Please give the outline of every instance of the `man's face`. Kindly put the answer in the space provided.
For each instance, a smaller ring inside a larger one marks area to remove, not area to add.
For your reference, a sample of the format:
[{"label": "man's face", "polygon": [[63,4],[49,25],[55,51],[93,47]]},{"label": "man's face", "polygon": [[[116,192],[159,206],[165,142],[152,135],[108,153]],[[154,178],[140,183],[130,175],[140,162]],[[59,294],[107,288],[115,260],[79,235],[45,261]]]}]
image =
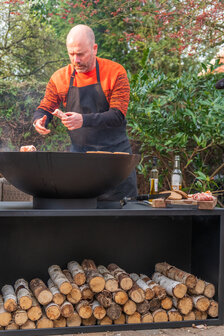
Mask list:
[{"label": "man's face", "polygon": [[84,39],[82,40],[72,41],[68,41],[67,44],[67,48],[70,60],[72,64],[78,73],[85,73],[90,71],[94,69],[95,65],[95,61],[97,52],[97,44],[91,45],[88,40]]}]

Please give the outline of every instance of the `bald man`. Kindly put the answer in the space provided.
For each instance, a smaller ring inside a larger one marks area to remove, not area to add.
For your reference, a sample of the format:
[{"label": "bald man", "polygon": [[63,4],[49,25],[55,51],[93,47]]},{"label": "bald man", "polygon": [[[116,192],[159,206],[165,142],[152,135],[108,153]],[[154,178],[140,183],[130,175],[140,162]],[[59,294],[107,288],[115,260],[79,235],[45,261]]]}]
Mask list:
[{"label": "bald man", "polygon": [[[46,88],[46,92],[44,97],[34,114],[34,126],[37,132],[43,135],[49,134],[50,130],[46,128],[54,115],[58,116],[63,124],[67,129],[71,139],[71,151],[75,152],[98,151],[123,152],[131,153],[131,148],[126,133],[126,113],[128,108],[130,89],[125,69],[118,63],[105,59],[97,57],[97,47],[94,34],[91,28],[85,25],[77,25],[71,29],[67,37],[66,44],[71,64],[56,71],[52,76]],[[135,170],[129,177],[117,187],[102,197],[102,199],[111,200],[119,200],[126,196],[133,197],[137,195],[136,179]],[[57,108],[62,104],[66,113],[61,113]]]}]

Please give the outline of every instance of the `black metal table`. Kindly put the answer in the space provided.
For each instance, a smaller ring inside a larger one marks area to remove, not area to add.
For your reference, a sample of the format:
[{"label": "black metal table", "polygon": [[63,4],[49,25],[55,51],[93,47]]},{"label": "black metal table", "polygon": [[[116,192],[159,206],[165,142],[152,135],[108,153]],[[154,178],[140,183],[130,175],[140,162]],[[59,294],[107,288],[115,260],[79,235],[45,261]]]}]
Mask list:
[{"label": "black metal table", "polygon": [[0,335],[41,335],[72,334],[90,332],[102,332],[109,331],[183,327],[204,323],[208,325],[223,325],[224,289],[224,209],[204,210],[177,208],[173,209],[158,209],[135,204],[128,204],[122,209],[38,210],[32,208],[32,203],[26,202],[0,202],[0,250],[1,254],[0,263],[1,274],[0,285],[13,284],[17,279],[22,277],[29,281],[36,276],[47,282],[48,277],[47,268],[53,264],[59,264],[62,268],[66,266],[67,262],[73,260],[80,262],[86,258],[91,258],[98,264],[108,265],[113,262],[117,264],[128,272],[152,274],[155,263],[165,261],[214,284],[216,288],[216,299],[219,303],[219,318],[208,319],[201,321],[190,321],[138,324],[113,325],[105,326],[87,326],[45,329],[0,331]]}]

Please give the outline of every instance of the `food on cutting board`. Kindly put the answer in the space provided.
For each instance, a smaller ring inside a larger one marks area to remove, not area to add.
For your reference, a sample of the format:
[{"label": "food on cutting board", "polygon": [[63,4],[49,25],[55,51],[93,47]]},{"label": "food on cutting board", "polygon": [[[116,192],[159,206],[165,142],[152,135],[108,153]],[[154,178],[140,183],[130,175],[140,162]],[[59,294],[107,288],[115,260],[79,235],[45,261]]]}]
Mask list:
[{"label": "food on cutting board", "polygon": [[170,196],[166,199],[171,200],[180,200],[182,199],[182,195],[176,192],[177,191],[165,190],[167,191],[163,191],[158,194],[170,193]]},{"label": "food on cutting board", "polygon": [[20,148],[20,152],[32,152],[36,151],[36,150],[35,146],[31,145],[26,145],[28,146],[21,146]]},{"label": "food on cutting board", "polygon": [[198,201],[213,201],[215,198],[210,191],[205,191],[207,192],[195,193],[197,194],[188,195],[188,198],[191,198]]}]

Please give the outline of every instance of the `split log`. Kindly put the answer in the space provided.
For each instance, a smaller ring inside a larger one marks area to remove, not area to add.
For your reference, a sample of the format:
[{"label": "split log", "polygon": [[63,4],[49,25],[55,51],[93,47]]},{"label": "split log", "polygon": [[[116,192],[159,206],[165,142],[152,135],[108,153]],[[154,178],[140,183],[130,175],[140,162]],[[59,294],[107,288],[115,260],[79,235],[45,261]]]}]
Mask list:
[{"label": "split log", "polygon": [[115,278],[119,283],[119,285],[123,290],[127,291],[131,289],[133,285],[133,281],[131,278],[125,271],[115,264],[109,264],[108,267],[109,270]]},{"label": "split log", "polygon": [[61,314],[62,316],[66,318],[70,317],[74,312],[74,308],[72,304],[70,302],[66,301],[60,306]]},{"label": "split log", "polygon": [[205,312],[203,311],[207,311],[210,305],[210,302],[208,298],[203,296],[194,296],[192,297],[193,301],[194,307],[200,311]]},{"label": "split log", "polygon": [[15,292],[13,286],[9,285],[6,285],[1,288],[4,302],[4,307],[6,311],[11,312],[15,311],[17,308],[17,300]]},{"label": "split log", "polygon": [[149,312],[150,304],[148,300],[144,300],[142,303],[138,303],[136,306],[137,313],[138,311],[141,314],[147,314],[145,313]]},{"label": "split log", "polygon": [[115,278],[109,271],[105,266],[101,265],[100,264],[97,268],[100,274],[102,274],[105,280],[105,289],[111,291],[109,292],[113,292],[117,290],[118,288],[118,282]]},{"label": "split log", "polygon": [[26,323],[24,323],[21,327],[20,325],[20,329],[36,329],[36,325],[35,322],[28,319]]},{"label": "split log", "polygon": [[199,295],[203,294],[203,293],[205,289],[205,281],[201,280],[202,279],[197,279],[196,285],[195,287],[191,289],[191,288],[188,289],[188,293],[192,295]]},{"label": "split log", "polygon": [[83,301],[84,300],[90,300],[91,302],[92,298],[93,300],[94,294],[93,292],[87,284],[83,284],[80,288],[81,293]]},{"label": "split log", "polygon": [[167,277],[176,281],[180,282],[184,284],[189,288],[194,288],[196,284],[197,280],[195,276],[189,273],[183,271],[179,269],[174,266],[172,266],[165,262],[161,263],[157,263],[155,266],[155,271],[161,273]]},{"label": "split log", "polygon": [[60,316],[61,313],[60,308],[57,304],[52,302],[53,303],[51,303],[46,306],[45,307],[45,312],[47,317],[51,320],[57,320]]},{"label": "split log", "polygon": [[57,328],[64,327],[62,328],[66,327],[66,318],[65,318],[62,316],[61,315],[58,319],[53,321],[53,327],[55,328]]},{"label": "split log", "polygon": [[53,265],[48,268],[48,272],[52,281],[58,288],[61,293],[65,295],[69,294],[72,290],[72,286],[70,282],[64,274],[61,269],[60,266],[57,265]]},{"label": "split log", "polygon": [[105,317],[106,313],[106,312],[105,308],[101,305],[100,304],[97,300],[94,300],[91,305],[92,310],[93,314],[94,317],[99,320]]},{"label": "split log", "polygon": [[72,275],[74,281],[78,286],[82,286],[86,281],[86,278],[85,273],[82,267],[79,263],[75,261],[72,261],[68,263],[67,266],[68,269]]},{"label": "split log", "polygon": [[18,330],[19,328],[19,327],[15,322],[13,318],[5,328],[5,330]]},{"label": "split log", "polygon": [[142,279],[138,279],[136,282],[137,285],[144,291],[145,295],[145,299],[147,300],[151,300],[155,295],[154,291],[146,284],[148,283],[145,283]]},{"label": "split log", "polygon": [[[106,308],[110,307],[113,301],[113,297],[111,292],[107,290],[103,290],[103,291],[97,294],[96,293],[96,298],[99,303],[105,308]],[[114,293],[113,294],[114,296]]]},{"label": "split log", "polygon": [[124,304],[123,309],[124,313],[128,314],[126,315],[130,315],[134,314],[134,311],[135,313],[137,306],[136,308],[136,303],[134,301],[130,300],[129,300]]},{"label": "split log", "polygon": [[186,285],[182,283],[168,278],[160,273],[156,272],[155,274],[154,272],[152,279],[156,282],[160,284],[166,291],[170,296],[174,296],[177,298],[183,298],[185,295],[187,291],[187,287]]},{"label": "split log", "polygon": [[113,321],[107,316],[106,316],[102,319],[97,321],[97,324],[102,325],[112,325]]},{"label": "split log", "polygon": [[195,320],[195,315],[194,311],[189,312],[186,316],[185,314],[183,317],[183,320],[188,320],[186,321]]},{"label": "split log", "polygon": [[153,321],[153,317],[151,313],[149,312],[146,313],[141,316],[141,323],[152,323]]},{"label": "split log", "polygon": [[171,298],[167,296],[167,297],[162,300],[161,301],[161,307],[166,310],[170,310],[172,307],[173,303]]},{"label": "split log", "polygon": [[91,314],[91,317],[87,319],[82,319],[82,325],[86,326],[95,325],[96,323],[96,319],[93,314],[92,316]]},{"label": "split log", "polygon": [[30,283],[30,287],[34,295],[40,304],[45,305],[46,305],[52,301],[53,297],[52,293],[51,292],[47,287],[44,282],[40,279],[38,278],[34,278],[36,279],[32,279]]},{"label": "split log", "polygon": [[171,309],[167,312],[169,321],[181,321],[183,320],[182,316],[177,309],[173,308],[174,309]]},{"label": "split log", "polygon": [[151,300],[154,296],[155,294],[153,290],[148,286],[146,282],[141,279],[140,279],[139,275],[135,273],[131,273],[130,276],[135,283],[141,288],[142,288],[145,294],[145,299],[147,300]]},{"label": "split log", "polygon": [[16,281],[14,285],[15,291],[17,298],[17,300],[21,309],[28,310],[32,305],[32,294],[29,288],[28,282],[25,279],[21,278]]},{"label": "split log", "polygon": [[82,266],[85,272],[86,276],[87,282],[90,288],[94,293],[98,293],[102,291],[104,289],[105,285],[105,280],[103,276],[99,273],[93,260],[87,259],[86,259],[82,262]]},{"label": "split log", "polygon": [[36,299],[32,296],[32,304],[31,308],[29,308],[27,312],[28,318],[32,321],[36,321],[40,319],[42,315],[42,310],[39,304]]},{"label": "split log", "polygon": [[63,305],[62,304],[65,300],[65,295],[61,293],[60,292],[58,288],[53,282],[50,278],[47,283],[48,285],[48,287],[51,292],[53,296],[53,302],[59,305]]},{"label": "split log", "polygon": [[126,323],[129,324],[141,323],[141,317],[140,313],[136,312],[134,314],[130,315],[126,315]]},{"label": "split log", "polygon": [[110,319],[114,320],[119,318],[122,312],[122,310],[121,306],[115,303],[111,303],[113,304],[108,308],[106,310],[107,315]]},{"label": "split log", "polygon": [[128,294],[126,293],[127,292],[121,289],[119,289],[115,292],[113,292],[113,299],[117,304],[124,305],[128,300]]},{"label": "split log", "polygon": [[14,313],[13,318],[15,322],[18,326],[21,326],[26,323],[28,319],[28,315],[26,311],[21,309],[19,309]]},{"label": "split log", "polygon": [[113,321],[115,325],[116,324],[125,324],[125,316],[122,312],[121,315],[118,319],[116,319]]},{"label": "split log", "polygon": [[43,328],[53,328],[53,321],[47,318],[47,317],[44,313],[41,318],[36,322],[36,326],[38,329]]},{"label": "split log", "polygon": [[82,319],[86,319],[90,317],[92,314],[92,309],[88,301],[86,300],[82,300],[76,305],[76,309],[78,313]]},{"label": "split log", "polygon": [[196,309],[194,311],[195,315],[195,319],[198,320],[202,320],[207,319],[207,312],[202,312]]},{"label": "split log", "polygon": [[157,310],[161,307],[161,301],[156,297],[154,298],[153,299],[149,301],[149,309],[152,313],[153,312]]},{"label": "split log", "polygon": [[216,301],[212,300],[210,301],[210,305],[207,312],[209,316],[214,318],[217,317],[218,317],[218,303]]},{"label": "split log", "polygon": [[178,309],[181,314],[186,315],[187,315],[192,311],[193,307],[193,302],[191,297],[187,296],[185,296],[185,297],[181,299],[173,298],[173,305]]},{"label": "split log", "polygon": [[168,320],[168,316],[165,310],[161,309],[157,309],[159,310],[154,311],[152,314],[154,322],[167,322]]},{"label": "split log", "polygon": [[82,294],[80,289],[77,284],[76,285],[73,281],[73,279],[69,271],[67,270],[63,270],[63,272],[66,277],[71,284],[72,285],[72,289],[70,293],[67,296],[67,300],[73,304],[74,304],[78,303],[81,299],[82,298]]},{"label": "split log", "polygon": [[4,304],[2,295],[0,295],[0,326],[5,327],[9,324],[12,318],[11,313],[7,312],[4,307]]},{"label": "split log", "polygon": [[205,283],[205,287],[203,295],[211,299],[212,298],[214,297],[215,293],[215,286],[213,284],[206,282]]},{"label": "split log", "polygon": [[81,318],[77,312],[75,311],[71,316],[67,318],[67,325],[68,327],[79,326],[81,325],[81,320],[82,322]]},{"label": "split log", "polygon": [[145,293],[143,289],[139,287],[140,286],[136,283],[134,283],[132,287],[129,291],[128,294],[129,296],[134,302],[139,303],[143,302],[145,299]]},{"label": "split log", "polygon": [[154,296],[161,300],[165,298],[166,298],[167,295],[166,290],[154,281],[152,280],[147,276],[143,274],[140,274],[140,278],[145,282],[154,293]]}]

